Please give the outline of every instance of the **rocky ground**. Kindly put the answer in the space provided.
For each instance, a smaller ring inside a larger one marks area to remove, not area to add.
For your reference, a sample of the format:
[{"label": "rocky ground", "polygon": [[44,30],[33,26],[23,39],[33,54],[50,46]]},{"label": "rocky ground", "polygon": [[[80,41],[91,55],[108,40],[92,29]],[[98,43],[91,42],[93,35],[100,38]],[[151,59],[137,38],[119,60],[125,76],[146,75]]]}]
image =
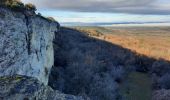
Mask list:
[{"label": "rocky ground", "polygon": [[46,86],[35,78],[26,76],[16,75],[12,75],[14,76],[8,76],[0,77],[0,100],[84,100],[80,97],[76,97],[71,95],[67,95],[60,92],[59,91],[55,91],[48,86]]}]

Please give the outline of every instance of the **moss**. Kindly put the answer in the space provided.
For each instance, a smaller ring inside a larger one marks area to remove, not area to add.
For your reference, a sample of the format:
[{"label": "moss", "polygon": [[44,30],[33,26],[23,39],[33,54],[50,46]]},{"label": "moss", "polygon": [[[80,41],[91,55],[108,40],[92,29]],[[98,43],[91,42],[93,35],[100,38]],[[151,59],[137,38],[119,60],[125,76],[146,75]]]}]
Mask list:
[{"label": "moss", "polygon": [[24,78],[23,77],[18,75],[18,76],[15,77],[16,80],[20,80]]},{"label": "moss", "polygon": [[14,76],[6,76],[0,77],[0,82],[6,83],[10,83],[12,81],[18,82],[22,80],[23,79],[25,79],[21,76],[18,75]]}]

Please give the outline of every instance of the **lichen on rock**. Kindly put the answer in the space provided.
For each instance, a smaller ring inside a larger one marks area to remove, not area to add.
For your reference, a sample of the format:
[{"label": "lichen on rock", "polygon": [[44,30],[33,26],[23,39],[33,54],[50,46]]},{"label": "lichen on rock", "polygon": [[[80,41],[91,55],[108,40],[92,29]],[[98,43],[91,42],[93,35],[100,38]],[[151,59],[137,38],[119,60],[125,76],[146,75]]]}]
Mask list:
[{"label": "lichen on rock", "polygon": [[0,100],[2,99],[3,100],[84,100],[80,97],[76,97],[72,95],[68,95],[60,93],[59,91],[55,91],[50,88],[51,87],[46,86],[40,82],[35,78],[26,76],[16,75],[12,75],[14,76],[6,76],[0,77]]},{"label": "lichen on rock", "polygon": [[57,32],[59,28],[59,24],[57,22],[53,22],[35,14],[31,15],[29,15],[27,11],[25,12],[16,11],[5,7],[0,7],[0,59],[0,76],[7,76],[5,75],[11,76],[16,74],[29,76],[37,78],[38,80],[46,85],[47,85],[48,81],[48,77],[52,66],[53,66],[54,60],[53,45],[53,41],[55,32]]}]

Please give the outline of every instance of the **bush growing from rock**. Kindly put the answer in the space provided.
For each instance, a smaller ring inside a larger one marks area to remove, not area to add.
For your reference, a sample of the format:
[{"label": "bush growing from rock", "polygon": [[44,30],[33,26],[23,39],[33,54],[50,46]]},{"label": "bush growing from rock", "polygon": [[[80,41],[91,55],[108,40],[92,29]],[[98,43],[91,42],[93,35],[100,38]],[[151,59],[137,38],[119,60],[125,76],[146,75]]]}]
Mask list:
[{"label": "bush growing from rock", "polygon": [[48,20],[53,21],[57,21],[52,17],[47,17]]},{"label": "bush growing from rock", "polygon": [[24,10],[24,4],[19,0],[2,0],[0,4],[1,5],[9,7],[15,10]]},{"label": "bush growing from rock", "polygon": [[35,5],[34,5],[30,3],[26,4],[25,5],[25,9],[31,11],[36,11],[37,10]]}]

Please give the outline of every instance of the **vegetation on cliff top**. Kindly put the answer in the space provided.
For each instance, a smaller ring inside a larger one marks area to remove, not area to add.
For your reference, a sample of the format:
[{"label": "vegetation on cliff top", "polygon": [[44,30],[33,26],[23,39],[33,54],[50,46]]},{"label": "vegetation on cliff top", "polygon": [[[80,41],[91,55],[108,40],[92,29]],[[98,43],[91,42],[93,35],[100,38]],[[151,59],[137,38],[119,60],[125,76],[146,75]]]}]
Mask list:
[{"label": "vegetation on cliff top", "polygon": [[21,11],[25,11],[26,10],[35,12],[36,10],[36,6],[30,3],[24,5],[24,3],[23,3],[19,0],[1,0],[0,5],[1,6],[3,6],[11,8],[14,10],[15,10],[19,11],[17,10]]},{"label": "vegetation on cliff top", "polygon": [[[0,5],[0,7],[7,7],[15,11],[20,11],[26,13],[26,15],[34,15],[36,10],[37,10],[36,6],[34,4],[30,3],[25,4],[21,2],[23,1],[19,0],[1,0]],[[56,20],[52,17],[46,17],[42,16],[39,12],[38,15],[39,17],[40,15],[40,17],[45,19],[51,22],[56,22]]]}]

